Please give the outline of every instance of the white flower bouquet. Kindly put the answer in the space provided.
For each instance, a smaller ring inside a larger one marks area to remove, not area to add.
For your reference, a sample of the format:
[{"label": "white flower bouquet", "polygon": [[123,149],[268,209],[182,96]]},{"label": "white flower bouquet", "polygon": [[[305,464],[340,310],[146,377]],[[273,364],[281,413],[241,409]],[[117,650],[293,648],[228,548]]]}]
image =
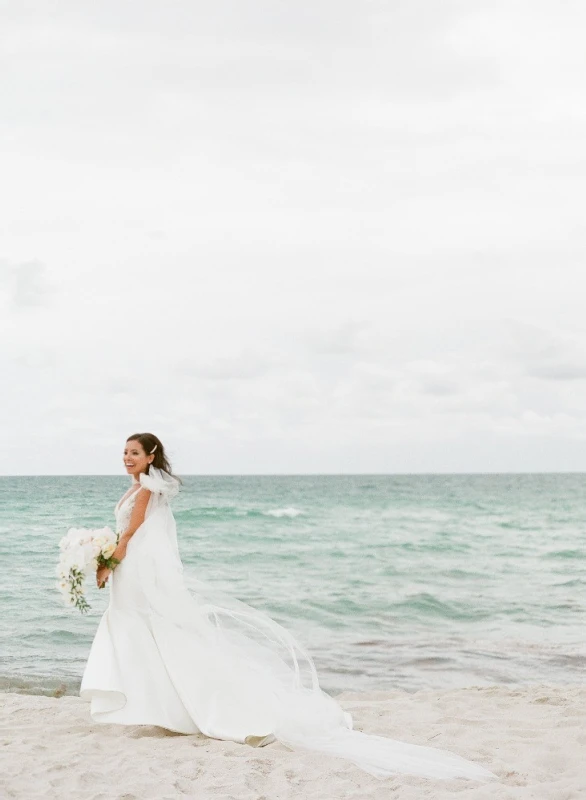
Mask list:
[{"label": "white flower bouquet", "polygon": [[61,593],[66,604],[78,608],[83,614],[91,608],[84,595],[84,582],[88,572],[95,572],[99,566],[105,566],[112,570],[120,561],[112,556],[118,543],[118,536],[107,526],[101,529],[92,530],[81,528],[70,528],[59,544],[60,556],[56,571],[58,579],[57,588]]}]

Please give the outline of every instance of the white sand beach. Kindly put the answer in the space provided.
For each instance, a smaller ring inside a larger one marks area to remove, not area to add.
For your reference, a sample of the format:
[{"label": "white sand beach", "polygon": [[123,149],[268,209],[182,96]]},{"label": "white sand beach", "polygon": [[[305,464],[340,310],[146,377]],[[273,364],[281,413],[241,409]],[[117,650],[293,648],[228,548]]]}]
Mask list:
[{"label": "white sand beach", "polygon": [[586,686],[561,687],[535,686],[509,689],[499,686],[445,691],[422,691],[415,693],[344,693],[336,697],[344,708],[353,714],[355,729],[446,749],[487,766],[497,774],[500,781],[482,784],[461,780],[435,781],[401,775],[380,781],[347,762],[300,751],[294,752],[276,742],[260,749],[199,736],[176,735],[157,727],[130,727],[94,724],[89,718],[89,705],[77,697],[54,698],[6,693],[0,696],[1,751],[0,794],[3,798],[58,798],[84,800],[195,798],[199,800],[320,800],[335,798],[422,800],[459,797],[468,800],[583,800],[586,796]]}]

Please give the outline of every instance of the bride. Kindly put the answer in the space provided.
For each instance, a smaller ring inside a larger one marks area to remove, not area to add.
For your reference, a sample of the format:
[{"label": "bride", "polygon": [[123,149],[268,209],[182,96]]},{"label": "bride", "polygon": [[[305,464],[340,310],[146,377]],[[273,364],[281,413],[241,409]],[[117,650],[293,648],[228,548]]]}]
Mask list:
[{"label": "bride", "polygon": [[291,748],[318,752],[347,759],[379,779],[402,772],[432,778],[462,777],[481,781],[496,777],[489,770],[454,754],[431,747],[409,744],[354,730],[352,716],[320,688],[312,657],[294,637],[268,615],[193,577],[185,578],[178,549],[175,520],[168,501],[178,493],[180,481],[172,473],[161,441],[151,433],[138,433],[127,438],[123,461],[133,483],[114,508],[119,542],[113,556],[120,561],[112,572],[104,567],[97,570],[97,583],[100,588],[110,582],[110,603],[100,621],[83,675],[79,696],[92,702],[89,711],[94,722],[133,725],[153,725],[184,734],[201,733],[208,737],[261,747],[277,740]]}]

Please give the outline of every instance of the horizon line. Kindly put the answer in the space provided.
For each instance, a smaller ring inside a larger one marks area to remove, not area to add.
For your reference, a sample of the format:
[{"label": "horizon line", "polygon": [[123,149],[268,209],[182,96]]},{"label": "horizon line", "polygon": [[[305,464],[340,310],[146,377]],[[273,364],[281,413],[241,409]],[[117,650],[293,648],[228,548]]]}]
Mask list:
[{"label": "horizon line", "polygon": [[[254,477],[396,477],[463,476],[482,476],[537,475],[579,475],[586,474],[586,470],[556,470],[550,471],[546,470],[526,471],[520,470],[518,471],[480,471],[410,472],[359,472],[281,473],[179,473],[178,477],[212,477],[216,478],[223,477],[237,478]],[[57,477],[130,477],[125,473],[40,473],[38,474],[0,474],[0,478]]]}]

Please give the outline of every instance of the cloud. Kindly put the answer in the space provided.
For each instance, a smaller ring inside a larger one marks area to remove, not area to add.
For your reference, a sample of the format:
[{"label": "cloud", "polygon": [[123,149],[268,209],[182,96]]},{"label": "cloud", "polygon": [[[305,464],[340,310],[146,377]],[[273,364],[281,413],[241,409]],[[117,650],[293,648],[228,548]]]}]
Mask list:
[{"label": "cloud", "polygon": [[187,358],[181,359],[175,368],[178,373],[199,378],[210,382],[223,381],[248,381],[257,379],[266,375],[279,364],[278,356],[272,353],[242,349],[233,355],[218,355],[213,359],[205,359],[198,361]]},{"label": "cloud", "polygon": [[309,347],[315,354],[339,356],[355,355],[365,351],[368,346],[368,339],[371,332],[371,326],[367,322],[356,320],[348,320],[319,331],[314,331],[304,337]]},{"label": "cloud", "polygon": [[48,276],[48,271],[46,266],[40,262],[34,261],[12,264],[7,261],[0,261],[0,286],[7,295],[9,307],[16,309],[29,309],[45,305],[49,302],[54,288]]},{"label": "cloud", "polygon": [[552,331],[539,326],[515,322],[510,324],[512,340],[512,353],[529,377],[553,381],[573,381],[586,379],[586,332],[574,333],[563,331]]},{"label": "cloud", "polygon": [[457,373],[455,367],[449,364],[423,360],[414,362],[407,365],[407,372],[412,375],[418,390],[423,393],[440,397],[453,395],[459,393],[460,388]]}]

